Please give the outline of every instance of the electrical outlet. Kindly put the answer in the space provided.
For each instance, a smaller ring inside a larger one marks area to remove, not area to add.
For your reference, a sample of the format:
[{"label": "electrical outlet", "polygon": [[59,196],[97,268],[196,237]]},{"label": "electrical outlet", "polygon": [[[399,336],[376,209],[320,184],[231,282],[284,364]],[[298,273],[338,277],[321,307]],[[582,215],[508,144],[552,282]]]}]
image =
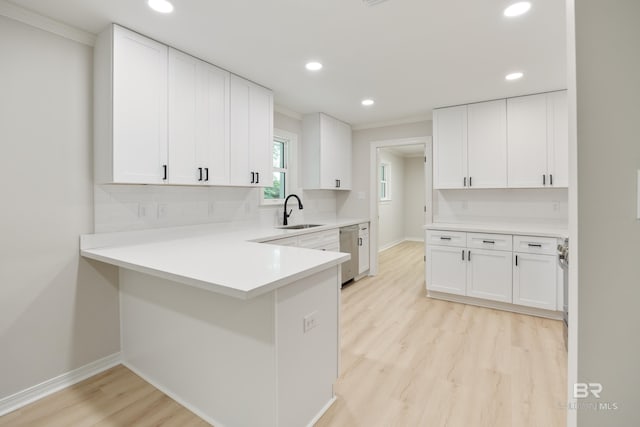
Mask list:
[{"label": "electrical outlet", "polygon": [[142,202],[138,204],[138,218],[143,219],[148,219],[157,218],[157,211],[158,207],[156,206],[154,202]]},{"label": "electrical outlet", "polygon": [[318,326],[318,316],[317,318],[318,312],[316,311],[313,312],[304,317],[303,322],[303,332],[305,333],[314,328]]}]

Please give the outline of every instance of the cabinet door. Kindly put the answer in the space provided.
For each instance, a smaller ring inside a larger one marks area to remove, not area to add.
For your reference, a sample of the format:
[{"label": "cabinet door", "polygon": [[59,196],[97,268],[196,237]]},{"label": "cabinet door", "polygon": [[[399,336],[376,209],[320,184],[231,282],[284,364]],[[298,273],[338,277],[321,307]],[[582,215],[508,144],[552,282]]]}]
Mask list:
[{"label": "cabinet door", "polygon": [[514,253],[513,284],[513,303],[520,305],[534,307],[551,310],[556,310],[557,286],[557,257],[553,255],[542,255],[522,253]]},{"label": "cabinet door", "polygon": [[506,123],[506,100],[498,100],[496,101],[486,102],[468,105],[468,173],[469,177],[468,184],[470,188],[507,188],[507,146]]},{"label": "cabinet door", "polygon": [[256,173],[256,185],[262,187],[273,187],[273,96],[270,90],[254,84],[250,84],[249,89],[249,162],[250,170]]},{"label": "cabinet door", "polygon": [[477,249],[472,249],[468,251],[467,296],[510,303],[512,302],[512,252]]},{"label": "cabinet door", "polygon": [[337,157],[333,160],[337,166],[336,176],[339,181],[339,189],[344,190],[351,190],[352,168],[352,142],[351,127],[346,123],[337,120],[335,124],[336,138],[336,153]]},{"label": "cabinet door", "polygon": [[427,278],[426,286],[428,290],[448,293],[452,294],[465,295],[466,291],[467,269],[467,263],[463,258],[463,253],[467,253],[465,249],[461,248],[442,246],[427,246],[426,278]]},{"label": "cabinet door", "polygon": [[536,95],[507,99],[507,133],[508,155],[508,187],[513,188],[527,188],[543,187],[544,183],[548,184],[547,171],[547,101],[546,94]]},{"label": "cabinet door", "polygon": [[251,174],[252,171],[249,165],[249,87],[244,79],[232,75],[230,79],[230,185],[249,186],[255,184],[255,175]]},{"label": "cabinet door", "polygon": [[339,135],[336,120],[321,113],[320,118],[320,187],[324,189],[337,189],[338,172],[339,166],[337,160],[340,153],[338,146],[338,141]]},{"label": "cabinet door", "polygon": [[158,184],[164,182],[164,170],[167,163],[167,90],[168,86],[167,67],[168,50],[166,46],[117,26],[114,27],[113,54],[113,181],[120,183]]},{"label": "cabinet door", "polygon": [[169,123],[168,127],[169,135],[169,159],[170,171],[169,182],[173,184],[195,184],[203,181],[198,172],[199,167],[196,148],[198,136],[198,107],[197,103],[198,93],[198,59],[173,49],[169,49],[169,67],[168,71],[169,81]]},{"label": "cabinet door", "polygon": [[362,274],[367,271],[370,267],[369,257],[370,253],[369,234],[360,232],[359,241],[359,254],[358,252],[359,260],[359,265],[358,274]]},{"label": "cabinet door", "polygon": [[433,143],[434,159],[433,175],[435,189],[445,189],[464,188],[467,175],[467,105],[434,110],[433,125],[434,139]]},{"label": "cabinet door", "polygon": [[559,92],[555,92],[547,94],[548,122],[548,184],[554,187],[568,187],[568,168],[569,164],[568,151],[568,103],[566,90]]}]

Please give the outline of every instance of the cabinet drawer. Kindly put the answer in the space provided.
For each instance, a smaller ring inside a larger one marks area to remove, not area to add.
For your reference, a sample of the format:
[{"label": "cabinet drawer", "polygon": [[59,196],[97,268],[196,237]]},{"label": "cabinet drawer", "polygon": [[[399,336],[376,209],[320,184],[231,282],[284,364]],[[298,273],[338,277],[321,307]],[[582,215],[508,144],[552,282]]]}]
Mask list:
[{"label": "cabinet drawer", "polygon": [[516,252],[555,255],[557,252],[557,239],[545,237],[525,236],[514,236],[514,244],[513,251]]},{"label": "cabinet drawer", "polygon": [[316,249],[319,249],[327,247],[338,246],[339,248],[339,229],[333,229],[331,230],[311,233],[302,235],[298,237],[298,243],[300,247]]},{"label": "cabinet drawer", "polygon": [[426,235],[426,245],[448,246],[461,247],[466,247],[466,234],[468,233],[462,232],[449,231],[433,230],[427,230]]},{"label": "cabinet drawer", "polygon": [[467,233],[467,247],[471,248],[492,249],[506,251],[512,251],[512,235],[476,233]]}]

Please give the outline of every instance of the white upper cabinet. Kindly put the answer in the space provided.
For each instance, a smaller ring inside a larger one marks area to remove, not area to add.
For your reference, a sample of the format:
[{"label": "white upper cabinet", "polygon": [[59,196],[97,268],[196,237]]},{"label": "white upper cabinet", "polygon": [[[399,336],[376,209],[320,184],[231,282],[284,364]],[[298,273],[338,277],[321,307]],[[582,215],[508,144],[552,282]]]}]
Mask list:
[{"label": "white upper cabinet", "polygon": [[269,187],[273,185],[272,161],[273,141],[273,96],[271,91],[232,74],[230,88],[230,185]]},{"label": "white upper cabinet", "polygon": [[467,119],[468,135],[467,139],[468,175],[468,188],[505,188],[507,184],[507,161],[506,100],[501,100],[471,104],[467,108]]},{"label": "white upper cabinet", "polygon": [[351,166],[352,152],[351,127],[347,124],[322,113],[306,114],[303,120],[303,189],[319,189],[350,190],[352,177]]},{"label": "white upper cabinet", "polygon": [[271,91],[227,72],[201,60],[113,24],[98,36],[94,50],[94,139],[95,177],[96,183],[267,186],[272,186],[273,96]]},{"label": "white upper cabinet", "polygon": [[166,182],[168,148],[167,133],[167,62],[168,50],[166,46],[118,26],[113,26],[99,36],[95,50],[95,98],[94,102],[95,130],[95,177],[97,183],[127,183],[158,184]]},{"label": "white upper cabinet", "polygon": [[229,133],[228,128],[229,106],[229,73],[205,62],[176,50],[170,48],[169,58],[169,184],[180,184],[224,185],[229,183]]},{"label": "white upper cabinet", "polygon": [[548,120],[547,124],[548,134],[547,140],[548,150],[548,168],[549,180],[548,184],[555,187],[568,187],[569,182],[568,173],[569,158],[568,135],[568,97],[566,91],[549,93],[547,98]]},{"label": "white upper cabinet", "polygon": [[437,109],[433,111],[434,160],[433,171],[434,189],[489,188],[539,188],[568,186],[568,116],[566,91],[548,93]]},{"label": "white upper cabinet", "polygon": [[467,184],[467,105],[451,107],[434,110],[433,115],[433,155],[434,159],[433,172],[433,184],[435,189],[450,189],[465,188]]},{"label": "white upper cabinet", "polygon": [[515,188],[568,187],[568,116],[566,91],[513,98],[507,100],[508,158],[508,187]]}]

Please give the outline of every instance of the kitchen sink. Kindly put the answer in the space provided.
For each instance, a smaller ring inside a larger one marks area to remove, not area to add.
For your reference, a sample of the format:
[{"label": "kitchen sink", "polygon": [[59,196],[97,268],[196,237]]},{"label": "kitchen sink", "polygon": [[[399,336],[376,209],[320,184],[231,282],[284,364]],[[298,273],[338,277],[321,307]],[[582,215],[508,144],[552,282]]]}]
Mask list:
[{"label": "kitchen sink", "polygon": [[275,228],[284,229],[295,230],[300,229],[304,229],[322,226],[324,224],[295,224],[297,225],[292,225],[277,227]]}]

